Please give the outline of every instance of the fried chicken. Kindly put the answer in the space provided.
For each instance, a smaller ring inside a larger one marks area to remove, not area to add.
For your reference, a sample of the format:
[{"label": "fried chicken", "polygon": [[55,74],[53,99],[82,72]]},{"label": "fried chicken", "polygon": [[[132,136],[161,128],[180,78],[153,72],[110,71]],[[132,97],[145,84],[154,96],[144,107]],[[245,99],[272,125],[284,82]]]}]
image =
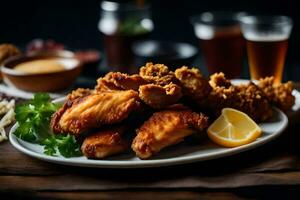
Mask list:
[{"label": "fried chicken", "polygon": [[154,113],[137,131],[137,135],[134,139],[132,143],[132,148],[135,152],[138,157],[142,159],[146,159],[159,152],[164,148],[168,146],[174,145],[182,141],[186,137],[193,134],[193,133],[203,131],[208,125],[208,119],[205,115],[193,112],[189,109],[178,109],[178,105],[177,107],[171,108],[170,109]]},{"label": "fried chicken", "polygon": [[268,99],[271,104],[275,106],[284,111],[286,111],[290,109],[295,103],[295,98],[292,94],[293,89],[293,85],[291,81],[290,81],[286,83],[278,84],[274,84],[274,77],[267,77],[263,79],[260,79],[258,83],[258,87],[262,90]]},{"label": "fried chicken", "polygon": [[225,78],[225,74],[222,72],[218,73],[216,73],[211,75],[210,78],[209,83],[212,88],[222,87],[227,88],[228,88],[233,85],[229,82],[231,81]]},{"label": "fried chicken", "polygon": [[150,83],[156,84],[159,85],[166,85],[172,82],[174,83],[178,82],[177,81],[173,72],[171,71],[169,71],[168,67],[162,64],[154,64],[150,62],[148,63],[146,63],[146,65],[141,67],[140,70],[139,75],[145,80]]},{"label": "fried chicken", "polygon": [[21,51],[15,46],[11,44],[1,44],[0,47],[0,64],[4,64],[3,63],[6,59],[11,57],[14,56],[21,55]]},{"label": "fried chicken", "polygon": [[181,89],[178,85],[171,83],[164,86],[163,86],[152,84],[143,85],[139,87],[139,96],[144,103],[155,109],[160,109],[166,107],[175,103],[182,97]]},{"label": "fried chicken", "polygon": [[128,141],[124,138],[124,133],[126,130],[125,126],[115,126],[115,127],[103,129],[93,134],[86,137],[81,147],[81,150],[83,154],[84,155],[88,158],[97,159],[101,159],[112,155],[121,153],[126,151],[130,148],[129,147]]},{"label": "fried chicken", "polygon": [[261,122],[259,121],[264,121],[268,119],[272,116],[272,109],[264,93],[260,90],[258,86],[251,82],[248,84],[244,84],[236,86],[231,84],[225,77],[223,73],[219,73],[211,76],[211,78],[209,82],[213,89],[208,96],[206,101],[206,105],[217,115],[219,115],[221,110],[226,107],[229,107],[237,109],[247,114],[256,121]]},{"label": "fried chicken", "polygon": [[132,75],[130,75],[118,72],[109,72],[109,73],[104,76],[104,77],[97,80],[98,85],[94,88],[99,91],[104,90],[133,90],[138,91],[139,86],[149,83],[140,76],[136,74]]},{"label": "fried chicken", "polygon": [[188,67],[184,66],[175,70],[175,77],[179,80],[183,91],[183,94],[187,96],[192,99],[197,100],[195,101],[200,103],[200,102],[204,101],[207,96],[210,92],[211,91],[211,87],[206,79],[202,75],[199,70],[195,68],[189,69]]},{"label": "fried chicken", "polygon": [[74,90],[68,95],[67,99],[70,100],[74,100],[78,98],[82,98],[91,94],[95,91],[92,90],[83,88],[79,88],[75,90]]},{"label": "fried chicken", "polygon": [[53,115],[51,123],[52,130],[56,133],[68,133],[78,135],[83,132],[91,128],[101,127],[102,125],[118,123],[127,118],[130,113],[140,107],[140,103],[138,93],[132,90],[127,90],[125,91],[109,91],[95,92],[88,95],[76,98],[69,98],[61,108]]}]

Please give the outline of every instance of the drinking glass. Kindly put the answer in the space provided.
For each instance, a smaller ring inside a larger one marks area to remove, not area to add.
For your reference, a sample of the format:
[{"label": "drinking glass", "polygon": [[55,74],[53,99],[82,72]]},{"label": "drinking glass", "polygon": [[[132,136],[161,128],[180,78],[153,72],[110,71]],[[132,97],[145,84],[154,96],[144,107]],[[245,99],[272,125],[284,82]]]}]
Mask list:
[{"label": "drinking glass", "polygon": [[288,41],[292,28],[293,24],[292,19],[286,16],[242,16],[241,19],[241,25],[243,34],[246,39],[247,53],[251,79],[256,80],[269,76],[273,76],[276,84],[281,82],[284,69],[284,65],[288,46]]},{"label": "drinking glass", "polygon": [[132,50],[132,43],[138,40],[143,39],[149,35],[153,28],[153,23],[150,14],[150,9],[149,5],[145,5],[142,1],[127,3],[119,3],[111,1],[103,1],[101,4],[101,14],[99,22],[98,27],[103,36],[104,42],[104,47],[106,55],[107,65],[114,70],[125,72],[130,72],[134,64],[134,56]]},{"label": "drinking glass", "polygon": [[198,16],[192,17],[192,22],[196,36],[199,38],[200,45],[204,58],[205,63],[208,70],[210,74],[218,72],[224,72],[227,78],[236,78],[240,77],[243,66],[244,57],[245,51],[245,41],[242,34],[240,27],[239,18],[246,14],[242,12],[233,13],[235,12],[219,12],[207,12],[203,13]]}]

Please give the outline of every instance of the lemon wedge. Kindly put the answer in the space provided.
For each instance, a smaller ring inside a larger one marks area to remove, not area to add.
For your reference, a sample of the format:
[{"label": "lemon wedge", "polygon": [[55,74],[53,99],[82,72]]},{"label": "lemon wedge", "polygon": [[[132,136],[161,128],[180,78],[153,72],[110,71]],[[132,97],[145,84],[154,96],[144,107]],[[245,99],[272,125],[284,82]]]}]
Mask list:
[{"label": "lemon wedge", "polygon": [[254,141],[261,135],[262,131],[260,127],[246,114],[242,112],[235,109],[229,108],[223,108],[221,116],[211,124],[207,130],[208,135],[211,140],[217,144],[226,147],[235,147],[250,143]]}]

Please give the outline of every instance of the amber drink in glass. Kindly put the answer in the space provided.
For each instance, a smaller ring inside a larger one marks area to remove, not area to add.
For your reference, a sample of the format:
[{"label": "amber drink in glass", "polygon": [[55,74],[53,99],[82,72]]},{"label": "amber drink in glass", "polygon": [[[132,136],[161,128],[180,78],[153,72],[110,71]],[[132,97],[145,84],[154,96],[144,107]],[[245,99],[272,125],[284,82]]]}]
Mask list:
[{"label": "amber drink in glass", "polygon": [[150,14],[150,9],[149,5],[139,4],[133,2],[129,3],[119,3],[112,1],[103,1],[101,4],[101,15],[98,27],[102,35],[104,44],[104,48],[106,56],[107,65],[113,70],[117,70],[123,72],[131,72],[134,64],[134,55],[132,49],[132,44],[138,40],[145,39],[153,29],[153,25]]},{"label": "amber drink in glass", "polygon": [[245,51],[245,41],[242,34],[240,27],[239,18],[244,15],[244,13],[220,12],[206,12],[192,18],[192,22],[194,26],[194,30],[196,35],[199,40],[201,50],[204,58],[205,64],[210,74],[218,72],[224,72],[227,78],[239,78],[243,67],[243,63]]},{"label": "amber drink in glass", "polygon": [[251,79],[256,80],[269,76],[273,76],[276,83],[280,83],[282,79],[283,74],[286,55],[288,47],[288,39],[290,35],[292,27],[292,21],[289,17],[283,16],[245,16],[241,18],[241,25],[243,34],[247,41],[247,51],[249,67]]}]

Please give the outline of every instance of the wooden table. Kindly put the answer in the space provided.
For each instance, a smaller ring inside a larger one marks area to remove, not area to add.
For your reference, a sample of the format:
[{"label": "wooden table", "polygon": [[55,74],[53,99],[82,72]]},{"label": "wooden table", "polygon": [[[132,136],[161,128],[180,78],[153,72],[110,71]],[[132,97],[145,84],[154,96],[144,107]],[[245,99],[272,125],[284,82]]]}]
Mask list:
[{"label": "wooden table", "polygon": [[216,160],[186,165],[148,169],[97,169],[65,166],[44,162],[25,155],[14,149],[8,141],[0,144],[0,187],[1,199],[8,199],[25,197],[29,198],[70,199],[153,199],[193,199],[197,198],[208,199],[245,199],[259,197],[263,198],[274,197],[285,199],[299,196],[300,174],[300,125],[297,120],[292,123],[283,135],[274,141],[256,149],[233,156]]}]

